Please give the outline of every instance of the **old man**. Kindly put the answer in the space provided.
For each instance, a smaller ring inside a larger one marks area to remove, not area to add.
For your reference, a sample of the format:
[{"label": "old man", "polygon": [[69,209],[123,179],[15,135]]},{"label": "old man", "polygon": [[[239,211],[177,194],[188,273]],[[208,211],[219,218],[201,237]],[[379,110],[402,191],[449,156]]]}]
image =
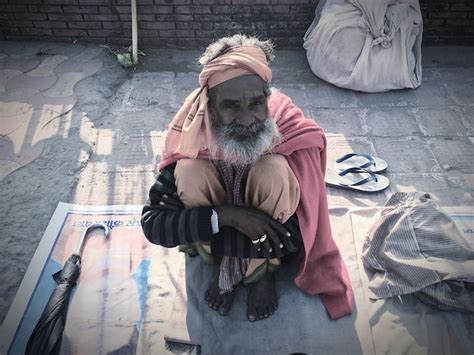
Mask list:
[{"label": "old man", "polygon": [[326,140],[322,129],[312,120],[305,118],[301,110],[285,95],[269,88],[272,74],[268,64],[273,58],[273,47],[271,42],[241,35],[223,38],[209,46],[199,60],[203,67],[199,77],[199,88],[190,94],[170,124],[156,182],[151,188],[148,203],[143,209],[142,224],[145,235],[150,242],[166,247],[180,246],[180,250],[202,257],[203,261],[214,265],[214,273],[204,297],[207,304],[224,316],[230,311],[236,286],[243,285],[248,288],[247,317],[250,321],[267,318],[278,309],[278,301],[273,272],[286,265],[280,261],[295,255],[292,261],[301,263],[295,281],[298,287],[312,295],[319,294],[331,318],[336,319],[350,313],[352,308],[352,292],[346,269],[331,234],[324,181]]}]

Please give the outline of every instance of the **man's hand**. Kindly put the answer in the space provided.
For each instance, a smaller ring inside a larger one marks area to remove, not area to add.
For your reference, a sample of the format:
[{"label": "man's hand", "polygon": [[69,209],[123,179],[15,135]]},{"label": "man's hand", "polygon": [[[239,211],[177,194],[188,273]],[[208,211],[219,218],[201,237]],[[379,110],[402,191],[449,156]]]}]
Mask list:
[{"label": "man's hand", "polygon": [[[234,228],[252,240],[254,246],[259,250],[263,245],[263,251],[266,257],[270,258],[269,254],[275,248],[283,248],[287,238],[291,235],[283,225],[265,213],[254,208],[228,205],[224,206],[213,207],[218,214],[219,227],[229,226]],[[257,240],[264,240],[261,242],[257,242]]]},{"label": "man's hand", "polygon": [[178,210],[183,209],[185,208],[181,201],[179,199],[176,193],[172,193],[174,194],[164,194],[160,196],[157,200],[158,204],[164,208],[174,210]]}]

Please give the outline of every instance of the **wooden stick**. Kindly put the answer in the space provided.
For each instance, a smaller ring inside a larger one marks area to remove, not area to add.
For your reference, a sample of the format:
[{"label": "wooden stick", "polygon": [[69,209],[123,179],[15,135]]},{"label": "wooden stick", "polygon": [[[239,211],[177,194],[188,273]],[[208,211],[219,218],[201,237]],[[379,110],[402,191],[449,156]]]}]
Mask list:
[{"label": "wooden stick", "polygon": [[133,64],[138,64],[138,42],[137,21],[137,15],[136,0],[131,0],[131,7],[132,29],[132,48]]}]

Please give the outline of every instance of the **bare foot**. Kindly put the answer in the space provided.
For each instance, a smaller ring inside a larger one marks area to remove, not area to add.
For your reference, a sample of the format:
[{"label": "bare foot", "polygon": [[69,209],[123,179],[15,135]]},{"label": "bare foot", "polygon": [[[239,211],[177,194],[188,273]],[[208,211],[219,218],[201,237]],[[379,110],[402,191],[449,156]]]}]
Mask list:
[{"label": "bare foot", "polygon": [[220,294],[219,281],[220,265],[214,266],[213,276],[210,284],[205,294],[205,300],[209,307],[217,311],[221,315],[227,315],[229,312],[233,302],[235,290],[228,292],[224,294]]},{"label": "bare foot", "polygon": [[266,318],[273,314],[278,309],[278,300],[275,288],[274,278],[272,273],[268,272],[259,280],[250,286],[248,294],[247,316],[249,321],[253,321]]}]

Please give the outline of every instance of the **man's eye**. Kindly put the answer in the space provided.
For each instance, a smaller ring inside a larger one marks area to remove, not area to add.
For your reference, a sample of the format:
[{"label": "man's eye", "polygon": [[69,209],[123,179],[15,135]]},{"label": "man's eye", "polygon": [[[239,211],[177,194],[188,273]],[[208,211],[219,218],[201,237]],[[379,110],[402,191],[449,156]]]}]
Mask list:
[{"label": "man's eye", "polygon": [[258,101],[254,101],[252,104],[251,102],[251,106],[259,106],[263,104],[264,102],[263,100],[259,100]]},{"label": "man's eye", "polygon": [[235,109],[237,108],[237,104],[233,103],[224,103],[223,107],[225,108],[223,109]]}]

